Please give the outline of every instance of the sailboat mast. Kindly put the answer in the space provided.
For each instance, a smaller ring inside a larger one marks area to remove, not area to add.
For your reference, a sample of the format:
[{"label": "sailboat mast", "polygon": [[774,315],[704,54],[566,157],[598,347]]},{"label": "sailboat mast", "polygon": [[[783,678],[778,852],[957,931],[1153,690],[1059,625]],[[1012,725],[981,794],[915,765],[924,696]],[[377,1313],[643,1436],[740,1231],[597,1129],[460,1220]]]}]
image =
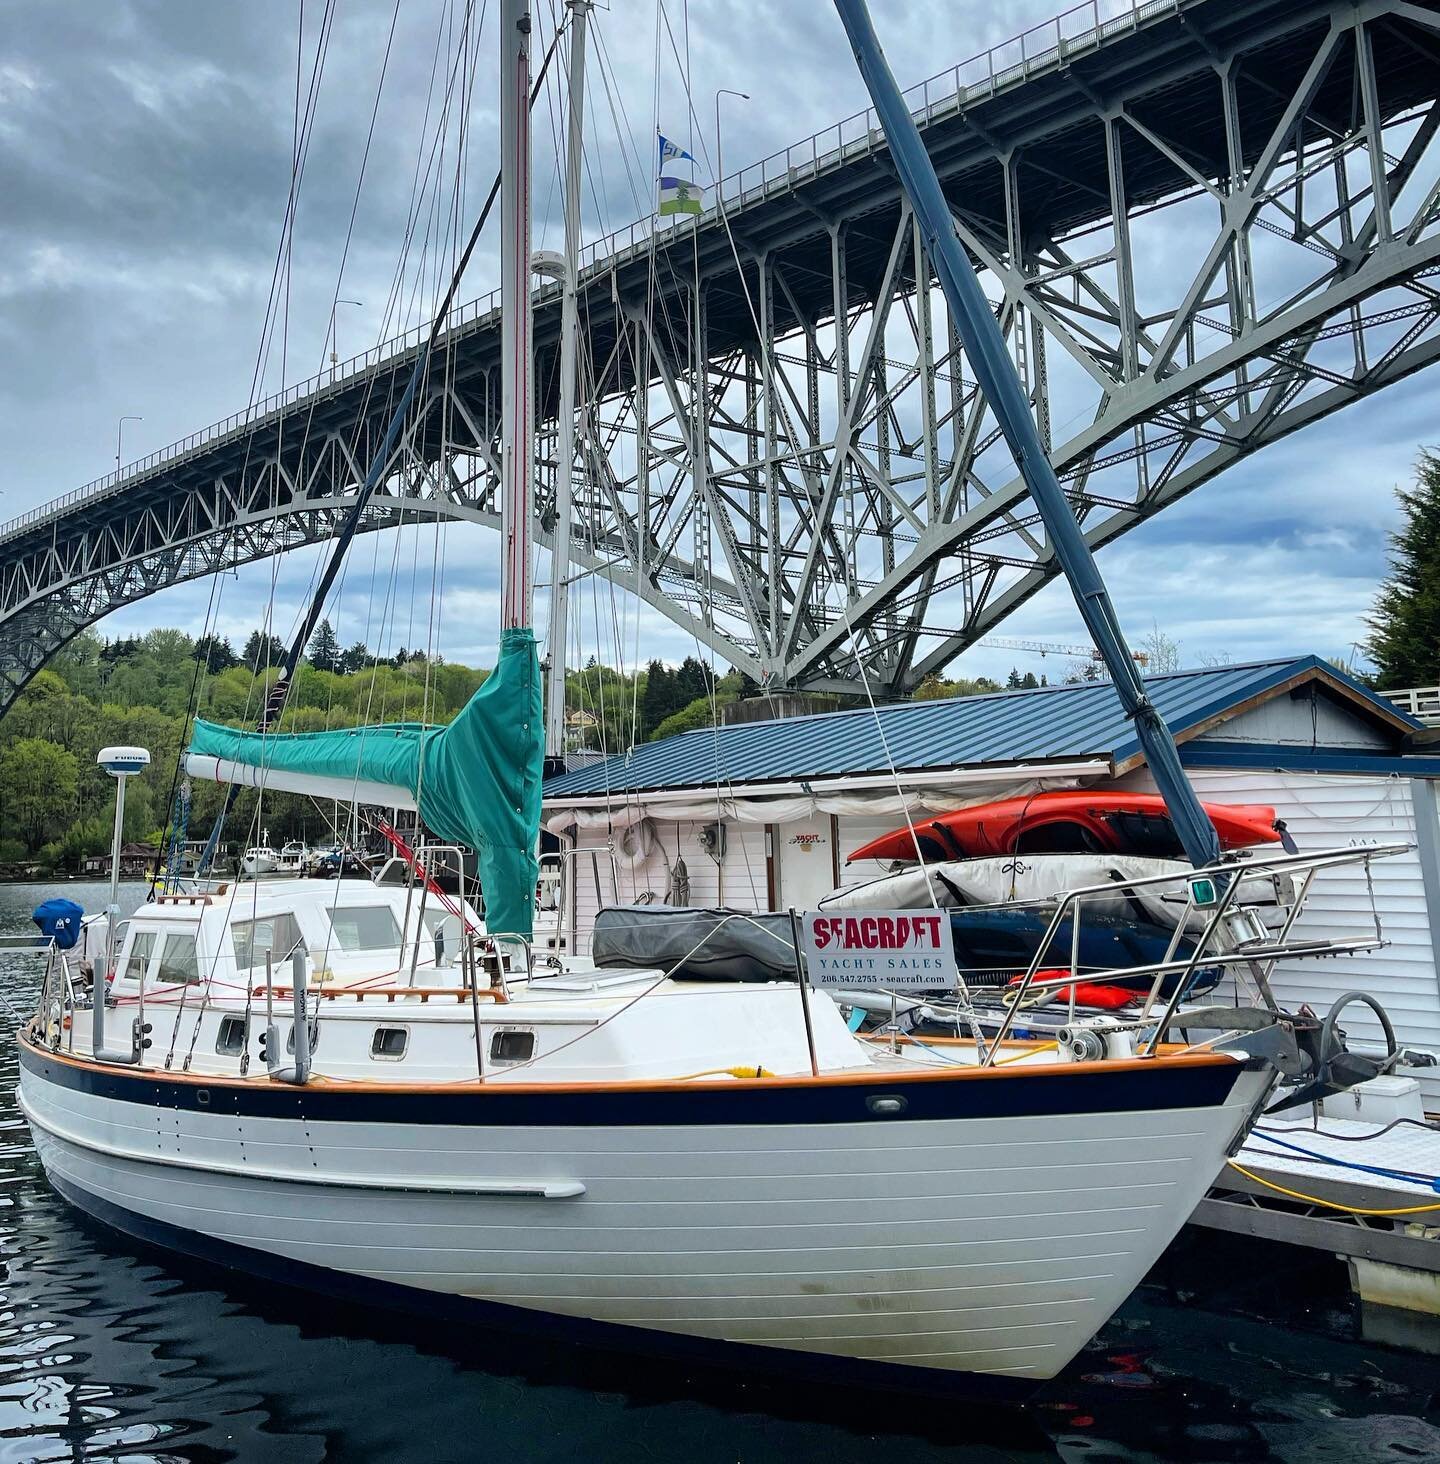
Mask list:
[{"label": "sailboat mast", "polygon": [[529,0],[502,0],[500,9],[501,213],[501,305],[502,317],[500,497],[502,550],[501,629],[506,630],[531,624],[531,498],[533,395],[531,366],[532,316],[530,281],[530,48],[531,22]]},{"label": "sailboat mast", "polygon": [[575,445],[575,402],[577,386],[578,310],[577,298],[586,34],[591,0],[568,0],[570,19],[566,176],[564,198],[564,251],[554,537],[549,639],[549,665],[546,700],[546,758],[563,758],[564,734],[573,465]]},{"label": "sailboat mast", "polygon": [[902,185],[921,227],[926,249],[973,370],[1044,523],[1051,547],[1066,577],[1077,606],[1108,669],[1124,711],[1133,722],[1145,758],[1187,857],[1197,868],[1220,858],[1219,838],[1183,768],[1174,738],[1150,697],[1126,643],[1105,583],[1039,436],[1026,397],[991,308],[965,254],[938,177],[875,34],[865,0],[834,0],[885,134]]}]

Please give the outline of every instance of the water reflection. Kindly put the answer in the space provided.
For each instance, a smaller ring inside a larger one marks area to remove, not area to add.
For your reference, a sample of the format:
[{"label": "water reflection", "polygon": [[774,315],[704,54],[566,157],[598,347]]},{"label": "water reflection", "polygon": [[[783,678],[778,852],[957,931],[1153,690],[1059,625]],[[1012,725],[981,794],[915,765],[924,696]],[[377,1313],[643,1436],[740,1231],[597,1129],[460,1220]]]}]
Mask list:
[{"label": "water reflection", "polygon": [[[1192,1235],[1082,1358],[1026,1411],[850,1394],[709,1375],[627,1357],[599,1358],[487,1332],[435,1327],[278,1289],[130,1244],[75,1214],[46,1187],[13,1100],[16,1054],[8,1040],[0,1059],[0,1464],[107,1459],[135,1464],[355,1460],[434,1464],[479,1459],[615,1464],[683,1460],[688,1464],[847,1464],[1024,1461],[1440,1460],[1435,1359],[1357,1343],[1349,1307],[1332,1274],[1284,1252],[1257,1268],[1254,1247],[1216,1262],[1216,1239]],[[29,912],[47,894],[62,893],[95,910],[106,901],[103,885],[0,886],[0,933],[27,932]],[[0,957],[0,993],[19,1010],[34,998],[39,974],[24,958]],[[144,889],[122,885],[122,907],[134,908]],[[1196,1307],[1220,1288],[1226,1312]]]}]

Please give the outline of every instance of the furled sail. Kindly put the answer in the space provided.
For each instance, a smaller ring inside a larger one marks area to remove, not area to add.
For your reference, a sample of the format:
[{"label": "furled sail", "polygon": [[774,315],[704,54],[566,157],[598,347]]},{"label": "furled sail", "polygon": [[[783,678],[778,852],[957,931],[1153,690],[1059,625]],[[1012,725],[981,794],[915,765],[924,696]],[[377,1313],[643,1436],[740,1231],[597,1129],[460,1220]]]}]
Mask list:
[{"label": "furled sail", "polygon": [[362,802],[417,808],[427,829],[442,840],[463,843],[476,851],[489,931],[532,936],[543,764],[543,731],[539,665],[533,633],[527,626],[504,630],[496,668],[449,725],[388,724],[314,733],[250,733],[197,720],[186,764],[192,776]]}]

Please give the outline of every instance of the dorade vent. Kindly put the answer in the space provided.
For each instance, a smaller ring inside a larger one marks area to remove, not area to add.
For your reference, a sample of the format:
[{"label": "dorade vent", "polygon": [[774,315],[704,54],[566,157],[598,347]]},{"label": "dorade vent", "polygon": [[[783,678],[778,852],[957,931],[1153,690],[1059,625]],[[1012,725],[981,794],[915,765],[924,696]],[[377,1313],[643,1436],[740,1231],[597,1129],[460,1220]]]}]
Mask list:
[{"label": "dorade vent", "polygon": [[504,1028],[494,1032],[491,1038],[489,1053],[492,1062],[501,1065],[522,1063],[531,1060],[535,1054],[536,1039],[534,1031],[515,1028]]},{"label": "dorade vent", "polygon": [[237,1056],[244,1053],[246,1045],[246,1024],[244,1018],[236,1016],[224,1016],[220,1022],[216,1042],[216,1054],[227,1056]]},{"label": "dorade vent", "polygon": [[377,1060],[400,1060],[406,1055],[409,1033],[406,1027],[376,1027],[373,1032],[370,1047],[370,1058]]}]

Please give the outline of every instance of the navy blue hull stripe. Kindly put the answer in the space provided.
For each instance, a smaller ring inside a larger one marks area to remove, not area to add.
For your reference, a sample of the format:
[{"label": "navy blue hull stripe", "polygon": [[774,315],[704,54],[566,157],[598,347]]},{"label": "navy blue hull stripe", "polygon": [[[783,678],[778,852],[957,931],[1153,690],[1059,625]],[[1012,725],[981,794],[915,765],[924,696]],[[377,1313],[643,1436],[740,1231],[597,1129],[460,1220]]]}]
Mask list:
[{"label": "navy blue hull stripe", "polygon": [[[205,1085],[166,1076],[57,1060],[22,1038],[19,1044],[23,1070],[51,1083],[104,1098],[146,1106],[235,1116],[372,1123],[599,1127],[814,1124],[1099,1114],[1211,1107],[1225,1103],[1244,1065],[1236,1062],[1182,1066],[1159,1060],[1118,1069],[1080,1064],[1056,1067],[1045,1074],[1022,1075],[1013,1069],[985,1077],[935,1081],[890,1075],[863,1082],[782,1086],[706,1083],[683,1088],[516,1090],[500,1085],[453,1090],[349,1091],[313,1084],[302,1088],[257,1082]],[[901,1110],[874,1112],[869,1099],[902,1097]]]},{"label": "navy blue hull stripe", "polygon": [[906,1392],[1016,1402],[1031,1396],[1041,1385],[1040,1381],[911,1367],[686,1336],[544,1312],[475,1299],[438,1294],[313,1266],[174,1227],[118,1206],[78,1186],[50,1174],[50,1183],[67,1202],[109,1227],[136,1240],[282,1285],[437,1321],[491,1328],[586,1349],[637,1353],[742,1372],[859,1387],[875,1387]]}]

